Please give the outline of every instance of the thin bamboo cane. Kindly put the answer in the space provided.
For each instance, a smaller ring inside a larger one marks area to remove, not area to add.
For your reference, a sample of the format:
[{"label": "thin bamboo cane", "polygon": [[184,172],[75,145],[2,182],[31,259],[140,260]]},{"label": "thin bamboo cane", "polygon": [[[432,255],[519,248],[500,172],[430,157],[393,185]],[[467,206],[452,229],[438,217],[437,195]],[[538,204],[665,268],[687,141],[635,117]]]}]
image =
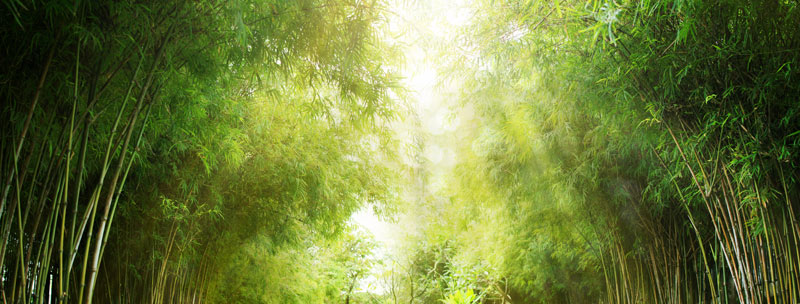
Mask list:
[{"label": "thin bamboo cane", "polygon": [[48,73],[58,43],[56,41],[51,47],[50,51],[45,63],[43,71],[40,78],[32,100],[22,129],[20,133],[19,139],[15,144],[13,156],[13,166],[5,182],[2,197],[0,197],[0,216],[3,216],[7,196],[12,184],[13,179],[17,171],[17,164],[18,158],[24,144],[30,124],[32,118],[45,83]]},{"label": "thin bamboo cane", "polygon": [[105,200],[104,209],[100,221],[97,234],[98,235],[92,260],[92,266],[89,279],[89,286],[85,296],[87,304],[91,304],[93,291],[100,259],[100,253],[108,219],[111,205],[124,162],[127,149],[139,112],[141,109],[148,89],[152,83],[166,44],[170,40],[168,35],[157,49],[155,59],[143,87],[142,88],[134,111],[131,115],[131,119],[125,137],[118,163],[111,181],[107,196]]}]

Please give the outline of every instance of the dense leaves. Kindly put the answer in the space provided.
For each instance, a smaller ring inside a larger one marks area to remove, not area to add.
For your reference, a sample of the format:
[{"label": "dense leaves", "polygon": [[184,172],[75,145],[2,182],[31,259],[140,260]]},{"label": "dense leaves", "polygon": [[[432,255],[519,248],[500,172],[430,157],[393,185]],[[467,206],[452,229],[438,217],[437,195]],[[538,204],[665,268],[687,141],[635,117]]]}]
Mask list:
[{"label": "dense leaves", "polygon": [[[391,205],[394,198],[390,172],[381,161],[393,152],[387,125],[401,112],[392,96],[401,96],[392,65],[393,47],[379,38],[385,20],[381,2],[341,1],[201,1],[82,1],[9,1],[2,13],[3,72],[2,211],[4,298],[16,302],[40,301],[181,302],[207,299],[225,303],[222,288],[237,292],[239,302],[291,299],[302,304],[317,296],[272,285],[257,285],[218,274],[224,270],[242,274],[241,279],[251,280],[242,264],[260,248],[270,248],[259,260],[290,269],[308,263],[312,256],[292,254],[303,251],[305,239],[326,240],[349,234],[346,223],[351,214],[366,204],[379,210]],[[269,280],[268,273],[247,267],[260,280]]]},{"label": "dense leaves", "polygon": [[458,165],[449,170],[451,184],[432,196],[445,203],[431,203],[446,221],[426,223],[420,230],[424,239],[452,246],[451,274],[473,271],[487,274],[473,278],[467,289],[491,296],[496,302],[653,302],[791,302],[797,300],[797,221],[797,162],[798,102],[797,71],[790,68],[798,61],[797,3],[768,1],[484,1],[474,7],[474,22],[444,48],[448,53],[458,49],[458,59],[445,60],[443,66],[462,105],[455,114],[470,123],[446,136],[470,139],[450,146],[458,150]]}]

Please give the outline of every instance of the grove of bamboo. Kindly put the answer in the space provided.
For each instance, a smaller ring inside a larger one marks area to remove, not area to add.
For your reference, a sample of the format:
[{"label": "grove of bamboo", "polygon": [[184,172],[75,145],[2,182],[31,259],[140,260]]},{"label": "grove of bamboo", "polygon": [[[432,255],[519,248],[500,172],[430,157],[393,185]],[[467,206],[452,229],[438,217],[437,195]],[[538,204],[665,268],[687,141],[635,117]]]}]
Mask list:
[{"label": "grove of bamboo", "polygon": [[[438,1],[340,0],[130,1],[5,0],[0,13],[0,290],[3,303],[756,303],[800,302],[800,163],[800,9],[797,1],[576,0]],[[352,222],[353,214],[364,209],[401,223],[401,252],[379,255],[380,244]],[[436,96],[416,96],[404,72],[411,64],[437,71]],[[422,104],[446,104],[453,127],[430,133]],[[454,9],[466,12],[466,22],[451,22]],[[435,151],[449,151],[447,162],[428,157]],[[414,63],[416,46],[430,61]]]}]

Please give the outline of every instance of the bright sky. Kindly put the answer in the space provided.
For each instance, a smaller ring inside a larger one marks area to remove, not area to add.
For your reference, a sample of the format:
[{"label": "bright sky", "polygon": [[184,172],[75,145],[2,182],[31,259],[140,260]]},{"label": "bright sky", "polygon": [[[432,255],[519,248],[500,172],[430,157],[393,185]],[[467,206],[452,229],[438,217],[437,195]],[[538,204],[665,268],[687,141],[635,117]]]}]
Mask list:
[{"label": "bright sky", "polygon": [[[466,25],[471,16],[467,0],[440,0],[418,1],[421,3],[407,3],[416,1],[393,0],[390,9],[393,13],[388,14],[390,27],[393,34],[403,33],[396,41],[406,46],[405,67],[401,72],[406,80],[405,86],[413,92],[409,101],[420,118],[423,132],[432,135],[439,135],[455,129],[459,123],[458,119],[449,119],[450,107],[452,106],[437,88],[439,77],[435,65],[437,53],[422,45],[426,41],[447,39],[454,35],[457,28]],[[411,224],[401,215],[397,217],[399,223],[389,223],[381,220],[372,211],[370,207],[353,214],[352,220],[374,236],[379,247],[376,253],[379,257],[387,257],[400,250],[400,240]],[[453,151],[428,140],[423,154],[432,164],[441,164],[455,158]],[[373,269],[373,273],[361,282],[361,289],[376,293],[384,292],[376,277],[381,269]],[[399,129],[411,129],[406,126],[400,126]],[[406,130],[396,130],[400,133],[409,132]],[[411,141],[411,133],[405,139]]]}]

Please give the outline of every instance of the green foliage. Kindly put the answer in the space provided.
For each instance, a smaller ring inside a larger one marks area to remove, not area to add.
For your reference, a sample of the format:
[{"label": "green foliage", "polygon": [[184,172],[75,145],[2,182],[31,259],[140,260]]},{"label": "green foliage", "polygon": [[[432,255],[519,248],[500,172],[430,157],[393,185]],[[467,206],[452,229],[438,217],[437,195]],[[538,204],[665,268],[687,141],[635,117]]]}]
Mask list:
[{"label": "green foliage", "polygon": [[[443,221],[423,224],[418,230],[424,240],[452,244],[454,258],[448,264],[454,273],[485,268],[490,279],[475,277],[469,281],[490,291],[495,298],[511,297],[524,303],[585,302],[733,302],[791,301],[799,296],[794,290],[796,257],[782,259],[779,252],[796,248],[796,188],[791,186],[797,179],[795,135],[798,116],[796,73],[788,68],[798,59],[796,2],[708,1],[502,1],[480,1],[474,6],[474,23],[441,49],[451,57],[443,65],[462,107],[455,113],[469,119],[467,126],[445,136],[470,139],[452,146],[457,151],[458,163],[448,176],[451,183],[427,202]],[[511,291],[492,287],[499,282],[507,282]],[[764,280],[783,287],[766,288]]]},{"label": "green foliage", "polygon": [[[10,1],[2,12],[3,70],[1,178],[2,270],[9,275],[0,284],[10,301],[23,302],[46,293],[36,301],[119,302],[184,302],[218,294],[224,276],[211,276],[224,268],[249,280],[273,280],[311,259],[301,254],[304,240],[336,239],[345,232],[350,215],[363,206],[389,211],[394,202],[393,172],[386,167],[395,149],[389,125],[403,113],[395,96],[402,96],[394,66],[396,50],[381,39],[386,12],[381,1],[241,1],[158,1]],[[274,288],[260,295],[248,281],[239,302],[277,301],[277,296],[299,303],[322,299],[326,286],[304,290]],[[242,259],[263,264],[280,263],[267,272],[245,271],[248,264],[227,262]],[[316,279],[309,273],[298,273],[297,283]],[[272,250],[269,256],[253,256],[258,250]],[[318,271],[308,263],[304,271]]]},{"label": "green foliage", "polygon": [[369,237],[358,231],[350,229],[335,239],[325,239],[309,234],[304,235],[302,243],[295,246],[277,246],[264,236],[253,239],[249,243],[236,248],[237,252],[225,259],[223,265],[215,275],[220,277],[213,289],[210,299],[215,302],[224,303],[321,303],[344,302],[345,297],[356,298],[354,288],[359,279],[366,275],[376,261],[371,257],[373,246]]},{"label": "green foliage", "polygon": [[[391,11],[385,1],[338,0],[136,1],[74,1],[8,0],[0,14],[0,131],[0,288],[6,301],[16,303],[72,302],[365,303],[389,302],[430,303],[564,303],[615,302],[791,303],[800,301],[800,225],[797,221],[800,141],[800,73],[800,10],[796,1],[697,1],[667,0],[605,1],[480,0],[470,4],[471,23],[449,38],[438,32],[419,39],[440,56],[441,89],[453,98],[461,125],[438,134],[422,134],[424,113],[412,113],[408,156],[400,153],[395,132],[405,110],[398,67],[401,51],[387,33]],[[352,214],[363,207],[384,215],[402,207],[416,226],[409,228],[404,252],[386,265],[372,254],[377,245],[348,224]],[[360,288],[374,268],[387,266],[387,293],[378,296]],[[426,160],[424,154],[439,145],[455,152],[452,167]]]},{"label": "green foliage", "polygon": [[471,290],[463,291],[460,290],[448,295],[445,299],[442,300],[442,303],[449,304],[468,304],[477,303],[478,299],[475,294]]}]

